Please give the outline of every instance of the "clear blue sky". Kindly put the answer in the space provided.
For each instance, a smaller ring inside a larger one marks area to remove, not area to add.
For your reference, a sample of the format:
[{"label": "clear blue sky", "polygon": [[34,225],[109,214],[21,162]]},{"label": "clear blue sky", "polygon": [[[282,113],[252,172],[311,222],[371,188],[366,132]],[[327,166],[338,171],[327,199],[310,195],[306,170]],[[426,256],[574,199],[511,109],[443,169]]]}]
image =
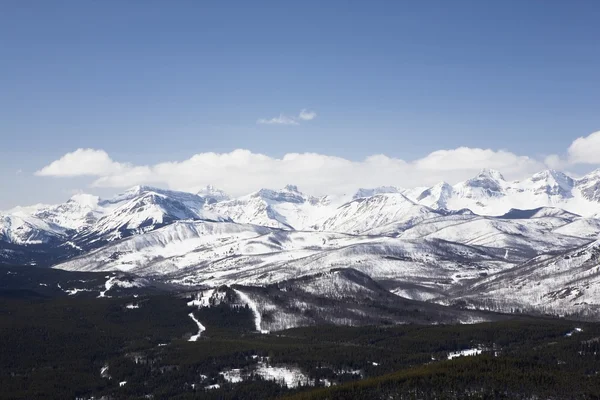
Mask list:
[{"label": "clear blue sky", "polygon": [[[34,182],[40,191],[61,183],[29,177],[36,169],[79,147],[104,149],[114,157],[137,163],[182,159],[199,152],[244,148],[273,156],[309,151],[355,159],[378,153],[411,160],[435,150],[465,146],[501,149],[532,156],[563,152],[573,139],[600,129],[600,1],[302,1],[174,1],[8,0],[0,3],[0,171],[5,177],[2,189],[19,189],[28,200],[34,200],[34,193],[21,187]],[[297,126],[259,125],[257,119],[296,114],[305,107],[319,113],[315,120]]]}]

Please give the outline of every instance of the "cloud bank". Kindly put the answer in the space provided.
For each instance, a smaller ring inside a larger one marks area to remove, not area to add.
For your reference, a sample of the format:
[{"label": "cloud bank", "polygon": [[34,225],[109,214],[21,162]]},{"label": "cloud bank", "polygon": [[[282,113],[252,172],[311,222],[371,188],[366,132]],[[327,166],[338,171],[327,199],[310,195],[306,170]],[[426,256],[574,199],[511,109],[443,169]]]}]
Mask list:
[{"label": "cloud bank", "polygon": [[568,149],[565,157],[550,155],[543,161],[501,150],[461,147],[455,149],[435,151],[420,159],[408,161],[383,155],[373,155],[361,161],[354,161],[339,157],[313,153],[290,153],[278,158],[241,149],[225,153],[208,152],[196,154],[185,160],[164,162],[152,165],[137,165],[113,160],[105,151],[96,149],[78,149],[65,155],[39,170],[36,175],[50,177],[72,177],[85,176],[92,177],[91,187],[125,188],[140,184],[154,184],[174,189],[194,192],[209,184],[221,188],[235,196],[246,194],[261,188],[280,188],[288,184],[296,184],[305,192],[317,195],[330,194],[348,194],[361,187],[374,187],[384,185],[394,185],[402,187],[414,187],[418,185],[433,185],[443,180],[452,183],[470,178],[483,168],[492,168],[501,171],[507,179],[519,179],[549,167],[578,164],[600,164],[600,131],[575,140]]}]

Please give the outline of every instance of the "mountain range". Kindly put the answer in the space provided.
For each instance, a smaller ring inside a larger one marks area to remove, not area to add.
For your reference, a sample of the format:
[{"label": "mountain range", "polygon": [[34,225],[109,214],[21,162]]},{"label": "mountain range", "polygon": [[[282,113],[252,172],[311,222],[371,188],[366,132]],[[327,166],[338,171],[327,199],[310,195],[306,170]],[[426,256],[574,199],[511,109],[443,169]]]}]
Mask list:
[{"label": "mountain range", "polygon": [[19,207],[0,213],[0,263],[39,265],[74,271],[120,271],[171,284],[204,287],[241,284],[255,286],[266,286],[347,267],[368,277],[393,294],[412,300],[507,312],[513,309],[594,316],[600,311],[597,299],[599,287],[598,236],[600,232],[600,170],[576,179],[554,170],[544,171],[520,181],[508,181],[497,171],[486,169],[473,178],[452,186],[443,182],[433,186],[407,189],[390,186],[360,189],[355,193],[339,196],[310,196],[291,184],[280,190],[263,189],[235,199],[210,185],[196,194],[139,186],[107,199],[80,193],[62,204]]}]

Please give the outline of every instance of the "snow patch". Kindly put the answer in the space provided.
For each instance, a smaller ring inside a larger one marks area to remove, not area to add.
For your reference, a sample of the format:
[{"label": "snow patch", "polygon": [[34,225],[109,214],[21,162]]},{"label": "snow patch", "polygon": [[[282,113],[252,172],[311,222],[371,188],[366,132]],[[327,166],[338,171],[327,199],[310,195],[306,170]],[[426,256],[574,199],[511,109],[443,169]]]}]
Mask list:
[{"label": "snow patch", "polygon": [[190,337],[189,341],[192,342],[197,341],[200,337],[202,332],[206,330],[206,329],[196,318],[193,313],[188,314],[188,315],[197,325],[199,330],[197,334]]},{"label": "snow patch", "polygon": [[573,334],[582,332],[584,330],[581,328],[573,328],[575,329],[571,331],[564,335],[567,337],[571,337]]},{"label": "snow patch", "polygon": [[264,334],[268,334],[270,332],[267,330],[262,330],[261,327],[262,321],[262,317],[255,301],[254,301],[246,294],[236,289],[234,290],[238,295],[243,303],[247,304],[253,313],[254,314],[255,326],[256,331]]},{"label": "snow patch", "polygon": [[449,359],[447,360],[451,360],[455,358],[466,356],[473,356],[478,355],[482,353],[482,350],[478,348],[473,348],[471,349],[461,350],[461,351],[449,353],[447,358]]}]

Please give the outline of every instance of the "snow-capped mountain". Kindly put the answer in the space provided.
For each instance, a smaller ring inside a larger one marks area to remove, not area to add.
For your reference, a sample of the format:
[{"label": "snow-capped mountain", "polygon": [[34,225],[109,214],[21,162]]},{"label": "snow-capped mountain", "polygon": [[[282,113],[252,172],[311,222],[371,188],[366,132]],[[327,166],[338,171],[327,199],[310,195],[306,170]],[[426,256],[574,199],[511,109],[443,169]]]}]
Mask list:
[{"label": "snow-capped mountain", "polygon": [[56,245],[66,245],[80,251],[131,235],[144,233],[179,220],[207,220],[224,221],[228,219],[206,209],[207,199],[198,195],[155,188],[144,186],[137,186],[109,199],[101,199],[96,196],[81,194],[75,195],[63,204],[53,205],[40,205],[28,207],[18,207],[1,217],[0,240],[11,244],[26,245],[49,243]]},{"label": "snow-capped mountain", "polygon": [[[498,171],[486,169],[473,178],[452,186],[443,182],[428,188],[403,189],[389,186],[358,190],[354,195],[337,197],[330,196],[316,197],[304,194],[291,184],[280,190],[262,189],[248,195],[232,199],[219,189],[209,185],[196,194],[141,186],[135,187],[109,199],[100,199],[95,196],[80,194],[59,205],[41,205],[14,209],[3,215],[10,218],[32,218],[28,237],[42,237],[48,229],[54,236],[61,237],[68,231],[69,240],[84,246],[93,243],[97,246],[108,241],[146,232],[179,220],[223,220],[289,230],[319,230],[357,234],[384,235],[395,235],[421,222],[456,210],[467,215],[469,210],[478,215],[501,216],[513,209],[524,210],[546,207],[558,208],[587,217],[594,217],[600,213],[600,171],[596,171],[576,180],[561,172],[550,170],[541,172],[521,181],[508,182]],[[5,233],[2,240],[16,243],[23,240]],[[593,224],[582,223],[582,229],[589,229],[587,238],[594,232]]]},{"label": "snow-capped mountain", "polygon": [[585,216],[595,216],[600,210],[600,171],[595,171],[577,180],[572,178],[561,172],[553,170],[548,170],[538,173],[527,179],[520,181],[508,181],[497,171],[484,169],[475,177],[452,186],[443,182],[421,191],[410,190],[403,192],[406,196],[418,203],[436,209],[443,209],[454,210],[469,209],[479,215],[501,215],[512,209],[532,209],[542,207],[556,207]]},{"label": "snow-capped mountain", "polygon": [[[544,171],[521,181],[507,181],[498,171],[484,170],[475,177],[452,186],[443,182],[428,188],[403,189],[391,186],[357,190],[353,195],[316,197],[304,194],[291,184],[280,190],[262,189],[248,195],[233,199],[210,185],[195,194],[140,185],[106,200],[80,193],[62,204],[19,207],[0,216],[0,262],[54,264],[59,268],[76,271],[123,271],[180,285],[267,285],[318,273],[325,274],[333,268],[352,268],[383,284],[394,293],[414,300],[448,302],[458,299],[473,303],[488,295],[497,300],[508,295],[500,285],[519,286],[508,279],[522,279],[528,285],[535,279],[547,279],[538,271],[560,267],[568,277],[570,268],[578,278],[575,263],[559,261],[579,259],[586,253],[584,276],[594,269],[600,224],[600,170],[576,180],[558,171]],[[524,296],[531,305],[566,307],[565,302],[544,293],[536,302]],[[589,290],[561,278],[549,293],[562,290],[565,283],[580,290]],[[466,285],[474,285],[469,293],[481,296],[471,298],[459,291]]]},{"label": "snow-capped mountain", "polygon": [[211,185],[208,185],[196,193],[197,195],[203,198],[205,203],[211,204],[223,201],[230,200],[230,196],[222,190],[218,189]]},{"label": "snow-capped mountain", "polygon": [[33,216],[20,212],[16,212],[10,215],[0,215],[0,241],[7,242],[18,245],[35,245],[62,242],[66,236],[66,229],[54,224]]},{"label": "snow-capped mountain", "polygon": [[137,191],[134,196],[122,198],[110,204],[121,204],[108,212],[94,224],[77,235],[77,242],[111,241],[132,235],[147,232],[179,220],[194,219],[224,220],[224,218],[203,209],[199,204],[200,198],[196,199],[192,194],[188,197],[166,195],[148,188]]},{"label": "snow-capped mountain", "polygon": [[369,189],[361,188],[353,195],[353,199],[366,198],[371,197],[375,195],[389,193],[403,193],[406,189],[402,189],[392,186],[382,186],[375,188]]},{"label": "snow-capped mountain", "polygon": [[591,202],[600,202],[600,169],[594,171],[575,181],[575,184],[583,198]]},{"label": "snow-capped mountain", "polygon": [[[100,205],[100,198],[89,194],[76,194],[70,198],[67,202],[56,205],[40,205],[22,209],[23,213],[31,215],[44,221],[66,229],[80,230],[92,225],[104,214]],[[12,211],[19,211],[18,207],[17,209]]]},{"label": "snow-capped mountain", "polygon": [[[448,202],[452,196],[453,192],[453,188],[448,183],[444,182],[440,182],[432,187],[424,190],[417,195],[415,199],[418,203],[434,209],[448,209]],[[412,194],[408,192],[404,194],[408,197]]]},{"label": "snow-capped mountain", "polygon": [[331,199],[327,197],[319,198],[302,194],[295,185],[288,185],[281,190],[276,191],[268,189],[263,189],[243,197],[208,205],[207,209],[221,215],[227,216],[236,222],[253,224],[276,228],[302,230],[308,229],[320,220],[326,218],[336,206],[332,204]]},{"label": "snow-capped mountain", "polygon": [[380,230],[393,224],[395,231],[401,231],[429,218],[433,218],[438,215],[435,211],[429,208],[415,203],[400,193],[384,193],[365,198],[358,198],[340,207],[328,218],[317,226],[318,230],[359,234],[369,234],[373,230]]}]

